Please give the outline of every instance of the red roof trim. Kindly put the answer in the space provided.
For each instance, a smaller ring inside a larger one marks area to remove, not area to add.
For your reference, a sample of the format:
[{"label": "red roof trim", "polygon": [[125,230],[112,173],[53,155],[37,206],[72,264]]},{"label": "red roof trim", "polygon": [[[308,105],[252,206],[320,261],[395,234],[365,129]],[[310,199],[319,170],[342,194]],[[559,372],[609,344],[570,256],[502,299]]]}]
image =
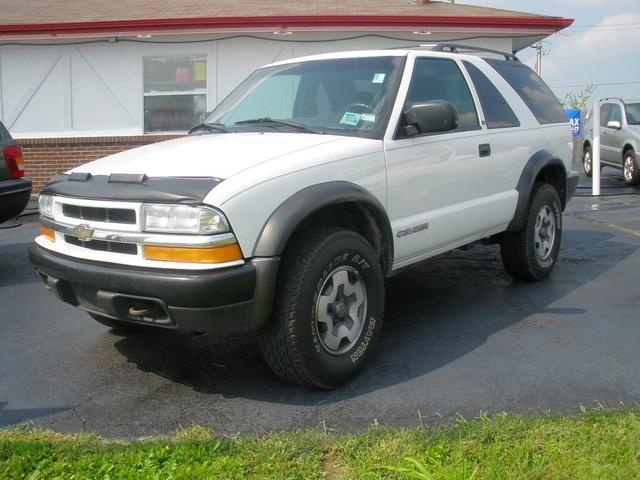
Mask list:
[{"label": "red roof trim", "polygon": [[556,17],[527,17],[455,16],[373,16],[345,15],[341,16],[281,16],[259,17],[220,17],[126,20],[33,24],[12,24],[0,25],[0,35],[15,34],[25,35],[30,34],[48,34],[52,35],[94,33],[114,33],[126,31],[140,32],[144,31],[187,30],[198,28],[216,29],[235,28],[247,29],[259,27],[347,27],[351,26],[384,27],[452,27],[461,28],[470,27],[481,28],[540,29],[558,31],[571,25],[574,20]]}]

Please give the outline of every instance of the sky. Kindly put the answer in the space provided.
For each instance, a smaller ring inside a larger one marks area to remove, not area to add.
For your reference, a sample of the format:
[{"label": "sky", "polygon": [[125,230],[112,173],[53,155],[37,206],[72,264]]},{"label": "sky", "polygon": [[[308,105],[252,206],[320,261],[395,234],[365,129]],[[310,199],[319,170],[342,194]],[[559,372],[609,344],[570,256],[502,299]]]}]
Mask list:
[{"label": "sky", "polygon": [[[640,99],[640,0],[457,0],[462,4],[499,8],[576,19],[572,26],[547,38],[543,43],[545,55],[542,61],[542,77],[561,100],[568,93],[580,93],[586,85],[598,85],[591,99],[613,96]],[[535,66],[535,49],[519,52],[518,57],[531,66]]]}]

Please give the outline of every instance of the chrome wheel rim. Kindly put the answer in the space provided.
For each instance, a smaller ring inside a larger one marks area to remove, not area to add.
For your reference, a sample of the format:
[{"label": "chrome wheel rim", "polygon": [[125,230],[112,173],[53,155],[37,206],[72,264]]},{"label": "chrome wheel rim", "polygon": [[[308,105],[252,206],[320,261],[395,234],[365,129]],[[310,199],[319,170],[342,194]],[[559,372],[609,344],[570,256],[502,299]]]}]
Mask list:
[{"label": "chrome wheel rim", "polygon": [[626,181],[630,182],[633,178],[634,171],[635,167],[633,159],[631,156],[627,156],[626,158],[625,156],[624,167],[624,176]]},{"label": "chrome wheel rim", "polygon": [[584,155],[583,163],[584,169],[586,173],[590,173],[592,164],[591,156],[590,152],[586,151]]},{"label": "chrome wheel rim", "polygon": [[323,348],[331,354],[338,355],[345,353],[352,348],[363,330],[367,313],[367,298],[365,284],[359,272],[350,266],[341,266],[331,272],[322,285],[315,307],[315,325],[319,341]]},{"label": "chrome wheel rim", "polygon": [[534,231],[534,244],[536,256],[539,260],[546,260],[551,256],[556,234],[556,221],[553,209],[548,204],[542,207],[537,216]]}]

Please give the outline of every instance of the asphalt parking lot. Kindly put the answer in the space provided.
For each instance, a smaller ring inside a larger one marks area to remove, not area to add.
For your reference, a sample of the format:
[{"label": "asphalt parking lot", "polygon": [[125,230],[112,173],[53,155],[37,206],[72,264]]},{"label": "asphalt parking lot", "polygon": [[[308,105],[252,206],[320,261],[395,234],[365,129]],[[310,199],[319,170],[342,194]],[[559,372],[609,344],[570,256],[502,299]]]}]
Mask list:
[{"label": "asphalt parking lot", "polygon": [[25,249],[37,231],[37,215],[23,216],[21,226],[0,231],[0,429],[27,422],[65,432],[88,430],[108,437],[135,437],[170,432],[194,424],[208,425],[221,434],[254,433],[303,427],[348,432],[363,428],[374,422],[404,426],[441,423],[457,416],[473,417],[482,412],[575,412],[584,407],[629,405],[640,400],[640,294],[640,195],[622,195],[603,198],[575,197],[565,214],[564,235],[560,261],[551,279],[533,284],[514,281],[503,270],[497,246],[480,246],[443,255],[388,280],[386,321],[377,354],[364,373],[349,385],[332,392],[314,391],[286,384],[273,375],[262,359],[255,338],[220,339],[157,330],[125,337],[113,334],[80,311],[58,301],[32,272]]}]

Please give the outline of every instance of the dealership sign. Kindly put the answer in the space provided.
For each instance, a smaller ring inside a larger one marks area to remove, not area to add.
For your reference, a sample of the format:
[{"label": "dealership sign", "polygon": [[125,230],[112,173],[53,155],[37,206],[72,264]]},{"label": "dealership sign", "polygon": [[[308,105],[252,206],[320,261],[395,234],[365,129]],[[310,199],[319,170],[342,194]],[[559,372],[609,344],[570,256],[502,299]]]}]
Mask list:
[{"label": "dealership sign", "polygon": [[582,132],[582,117],[580,109],[565,109],[570,123],[573,136],[580,136]]}]

